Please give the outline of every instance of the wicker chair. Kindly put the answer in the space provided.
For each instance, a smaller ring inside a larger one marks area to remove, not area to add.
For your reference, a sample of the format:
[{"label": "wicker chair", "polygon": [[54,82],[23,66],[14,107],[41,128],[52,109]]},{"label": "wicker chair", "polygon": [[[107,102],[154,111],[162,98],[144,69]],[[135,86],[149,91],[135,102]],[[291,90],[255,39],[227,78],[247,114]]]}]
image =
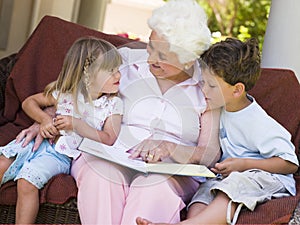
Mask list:
[{"label": "wicker chair", "polygon": [[[70,45],[79,37],[89,35],[105,39],[118,46],[126,45],[135,48],[144,48],[145,44],[114,35],[108,35],[55,17],[45,16],[21,50],[17,53],[0,60],[0,145],[4,145],[14,138],[19,131],[31,125],[32,121],[20,110],[20,103],[29,95],[42,91],[46,84],[56,79],[62,64],[63,58]],[[300,138],[300,86],[293,71],[280,69],[262,69],[262,74],[256,86],[250,92],[269,114],[289,130],[292,135],[292,140],[296,147],[297,154],[299,154]],[[77,189],[74,179],[70,175],[60,174],[51,179],[40,192],[40,208],[36,223],[47,224],[80,224],[80,219],[76,203]],[[288,223],[295,224],[299,223],[299,207],[297,207],[300,197],[300,177],[298,173],[294,175],[297,183],[297,196],[274,199],[258,206],[254,212],[242,211],[238,220],[238,224],[257,224]],[[16,183],[11,181],[0,187],[0,223],[14,223],[15,215],[16,191]],[[181,215],[184,217],[184,210]]]},{"label": "wicker chair", "polygon": [[[20,104],[24,97],[43,90],[46,84],[56,79],[61,68],[64,56],[69,47],[78,38],[84,36],[93,36],[104,39],[112,43],[116,46],[126,46],[132,48],[145,48],[145,43],[140,42],[115,35],[110,35],[94,30],[54,17],[46,16],[41,21],[34,32],[19,52],[11,55],[0,60],[0,147],[6,144],[13,139],[23,129],[29,126],[33,121],[26,116],[20,108]],[[59,224],[80,224],[80,220],[77,208],[77,189],[76,184],[72,176],[64,174],[59,174],[51,179],[40,192],[40,208],[36,223]],[[14,223],[15,219],[16,189],[16,183],[11,181],[0,187],[0,223]]]}]

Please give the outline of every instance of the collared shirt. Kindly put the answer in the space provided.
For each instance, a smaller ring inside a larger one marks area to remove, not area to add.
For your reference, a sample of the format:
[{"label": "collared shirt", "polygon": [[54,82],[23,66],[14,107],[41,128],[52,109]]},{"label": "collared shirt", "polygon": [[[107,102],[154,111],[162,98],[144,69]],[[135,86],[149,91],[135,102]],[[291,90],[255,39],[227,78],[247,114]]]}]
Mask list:
[{"label": "collared shirt", "polygon": [[164,93],[162,93],[156,79],[149,70],[149,66],[147,62],[148,54],[145,49],[137,49],[121,48],[119,50],[123,59],[123,63],[120,69],[121,74],[120,87],[120,95],[124,103],[124,112],[121,132],[118,141],[130,148],[145,138],[151,136],[155,139],[162,140],[168,140],[177,143],[193,146],[197,145],[200,129],[200,120],[201,114],[206,110],[206,104],[204,96],[200,88],[199,82],[201,79],[201,72],[198,62],[195,62],[194,69],[194,73],[192,77],[172,87]]}]

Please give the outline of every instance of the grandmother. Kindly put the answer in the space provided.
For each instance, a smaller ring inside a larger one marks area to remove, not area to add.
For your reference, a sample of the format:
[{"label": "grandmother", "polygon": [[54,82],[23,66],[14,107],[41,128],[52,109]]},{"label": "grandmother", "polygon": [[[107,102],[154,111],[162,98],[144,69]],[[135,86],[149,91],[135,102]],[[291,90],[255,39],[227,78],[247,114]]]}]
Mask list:
[{"label": "grandmother", "polygon": [[[218,138],[219,110],[207,110],[205,99],[200,87],[201,75],[197,59],[210,45],[211,34],[208,28],[206,15],[202,8],[193,0],[171,0],[158,9],[154,10],[148,24],[152,31],[146,49],[139,49],[119,48],[124,63],[121,67],[120,95],[124,102],[124,115],[120,135],[115,144],[132,150],[132,158],[140,157],[145,161],[154,163],[161,161],[203,164],[207,166],[213,165],[220,157]],[[160,222],[175,223],[180,221],[180,212],[196,191],[199,185],[198,180],[191,177],[157,174],[150,174],[146,176],[133,170],[98,158],[83,152],[80,157],[72,163],[71,173],[77,182],[78,190],[78,208],[82,224],[134,224],[137,216],[145,217],[154,222]]]}]

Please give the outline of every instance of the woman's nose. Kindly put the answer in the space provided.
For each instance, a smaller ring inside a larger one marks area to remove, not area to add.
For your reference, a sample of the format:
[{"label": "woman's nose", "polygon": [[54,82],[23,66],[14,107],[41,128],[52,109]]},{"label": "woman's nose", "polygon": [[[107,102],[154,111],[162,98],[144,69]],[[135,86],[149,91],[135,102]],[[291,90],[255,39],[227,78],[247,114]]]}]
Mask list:
[{"label": "woman's nose", "polygon": [[150,64],[154,64],[158,62],[158,54],[154,52],[153,52],[149,53],[149,55],[148,60],[147,60],[149,64],[152,63]]}]

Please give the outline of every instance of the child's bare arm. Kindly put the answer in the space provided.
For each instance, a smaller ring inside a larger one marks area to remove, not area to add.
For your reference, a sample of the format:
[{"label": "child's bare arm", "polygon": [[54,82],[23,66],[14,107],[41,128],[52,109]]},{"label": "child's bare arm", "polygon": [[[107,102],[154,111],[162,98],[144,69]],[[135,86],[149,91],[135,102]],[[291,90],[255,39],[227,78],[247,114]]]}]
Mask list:
[{"label": "child's bare arm", "polygon": [[112,145],[115,141],[119,133],[121,125],[122,116],[120,115],[114,114],[116,115],[112,115],[106,119],[104,126],[102,131],[97,130],[96,128],[92,127],[84,121],[70,116],[67,116],[59,115],[56,117],[54,125],[55,125],[57,129],[62,130],[72,130],[83,137],[87,137],[88,138],[108,145]]},{"label": "child's bare arm", "polygon": [[103,127],[103,130],[101,131],[98,130],[97,132],[98,136],[98,142],[100,139],[100,143],[101,142],[108,145],[113,145],[117,138],[120,131],[121,127],[122,116],[119,114],[114,114],[107,118]]},{"label": "child's bare arm", "polygon": [[23,101],[22,106],[23,109],[26,114],[34,120],[40,124],[40,131],[41,135],[45,138],[53,137],[57,134],[57,130],[53,124],[52,121],[52,117],[42,110],[46,107],[50,106],[54,106],[56,102],[52,95],[46,96],[43,93],[39,93],[28,97]]},{"label": "child's bare arm", "polygon": [[251,169],[260,169],[271,173],[286,174],[291,174],[297,171],[298,167],[298,166],[294,164],[279,157],[271,157],[273,158],[264,159],[260,159],[240,158],[228,158],[221,162],[216,164],[214,168],[212,168],[213,172],[222,174],[224,176],[228,176],[231,172],[236,171],[242,172],[243,171]]}]

